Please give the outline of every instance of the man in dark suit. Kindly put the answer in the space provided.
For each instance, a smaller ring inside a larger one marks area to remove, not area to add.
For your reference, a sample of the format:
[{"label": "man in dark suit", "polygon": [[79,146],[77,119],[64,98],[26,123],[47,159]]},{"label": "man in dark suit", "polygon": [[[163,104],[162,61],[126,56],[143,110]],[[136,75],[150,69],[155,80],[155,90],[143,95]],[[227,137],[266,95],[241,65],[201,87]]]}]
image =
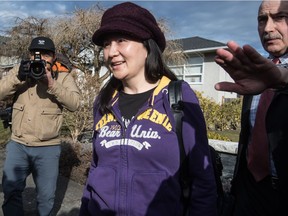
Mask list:
[{"label": "man in dark suit", "polygon": [[[215,85],[216,90],[232,91],[244,94],[241,121],[241,129],[237,159],[231,190],[235,197],[235,206],[233,216],[261,216],[288,215],[288,99],[288,69],[286,68],[288,61],[288,1],[275,0],[265,0],[260,4],[258,15],[258,30],[261,41],[264,48],[269,54],[269,58],[265,59],[258,54],[251,46],[246,45],[241,48],[234,42],[228,42],[229,50],[218,49],[215,61],[227,71],[235,81],[235,83],[222,82]],[[262,105],[263,97],[268,92],[270,92],[272,100],[266,105]],[[262,108],[266,108],[264,117],[260,118]],[[276,58],[278,62],[272,63]],[[267,147],[266,144],[265,137],[267,137]],[[261,95],[251,95],[262,93]],[[256,147],[256,142],[260,148]]]}]

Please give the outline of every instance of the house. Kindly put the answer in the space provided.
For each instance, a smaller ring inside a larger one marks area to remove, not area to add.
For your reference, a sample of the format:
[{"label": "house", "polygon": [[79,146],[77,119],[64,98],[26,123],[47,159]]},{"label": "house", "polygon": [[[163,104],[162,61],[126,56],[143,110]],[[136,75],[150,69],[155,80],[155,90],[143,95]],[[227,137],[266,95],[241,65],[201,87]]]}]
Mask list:
[{"label": "house", "polygon": [[[2,76],[6,75],[8,71],[12,68],[18,63],[20,62],[20,59],[18,57],[14,56],[10,57],[10,56],[3,55],[3,53],[0,53],[0,80]],[[3,46],[6,42],[8,39],[7,37],[1,36],[0,37],[0,46]]]},{"label": "house", "polygon": [[237,98],[237,93],[217,91],[214,89],[214,85],[218,82],[223,81],[229,81],[234,82],[231,78],[219,65],[214,62],[215,55],[218,48],[227,48],[227,46],[223,43],[207,39],[201,37],[195,36],[196,37],[185,38],[176,40],[182,47],[183,51],[187,57],[186,64],[182,65],[170,65],[170,67],[176,74],[178,78],[187,81],[194,90],[198,91],[203,93],[203,96],[213,99],[217,103],[221,104],[232,99]]}]

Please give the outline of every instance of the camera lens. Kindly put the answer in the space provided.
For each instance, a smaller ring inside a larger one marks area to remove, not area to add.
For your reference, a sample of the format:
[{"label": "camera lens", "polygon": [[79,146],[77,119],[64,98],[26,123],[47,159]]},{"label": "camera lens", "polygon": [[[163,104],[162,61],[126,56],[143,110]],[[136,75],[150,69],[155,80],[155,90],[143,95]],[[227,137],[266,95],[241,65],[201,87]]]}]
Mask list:
[{"label": "camera lens", "polygon": [[38,62],[35,62],[31,63],[30,67],[31,75],[34,79],[38,79],[42,78],[42,77],[45,73],[45,66],[42,61]]},{"label": "camera lens", "polygon": [[34,56],[34,60],[31,60],[30,63],[30,69],[31,77],[37,80],[37,79],[41,79],[45,74],[45,71],[46,61],[41,59],[41,53],[39,51],[35,51]]}]

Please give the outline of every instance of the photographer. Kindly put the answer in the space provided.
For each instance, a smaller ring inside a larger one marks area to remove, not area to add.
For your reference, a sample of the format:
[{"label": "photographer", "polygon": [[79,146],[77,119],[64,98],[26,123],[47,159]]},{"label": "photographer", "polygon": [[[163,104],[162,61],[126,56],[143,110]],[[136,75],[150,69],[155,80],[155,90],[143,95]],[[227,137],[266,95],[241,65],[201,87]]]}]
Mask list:
[{"label": "photographer", "polygon": [[15,215],[20,216],[24,215],[22,199],[22,193],[25,187],[25,182],[28,175],[32,174],[37,190],[37,203],[38,215],[42,216],[46,216],[51,214],[54,203],[60,153],[61,149],[60,144],[59,131],[61,127],[63,119],[62,110],[65,108],[71,111],[77,111],[79,104],[80,94],[73,77],[68,73],[53,72],[52,67],[56,61],[55,48],[53,41],[46,37],[38,37],[33,39],[29,47],[30,55],[30,60],[24,61],[9,71],[9,74],[0,81],[0,101],[13,96],[14,100],[12,115],[12,131],[11,138],[6,147],[6,158],[3,170],[3,175],[2,184],[4,195],[4,202],[2,206],[3,212],[5,216]]}]

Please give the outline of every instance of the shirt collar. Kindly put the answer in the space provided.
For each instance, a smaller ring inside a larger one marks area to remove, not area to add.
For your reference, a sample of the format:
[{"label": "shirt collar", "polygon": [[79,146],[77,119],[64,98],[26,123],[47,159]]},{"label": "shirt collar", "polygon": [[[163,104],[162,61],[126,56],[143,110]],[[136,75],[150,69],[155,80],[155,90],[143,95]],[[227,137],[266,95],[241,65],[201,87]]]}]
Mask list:
[{"label": "shirt collar", "polygon": [[[288,64],[288,53],[287,53],[283,55],[279,57],[278,57],[281,63],[280,62],[281,65],[286,64]],[[270,55],[269,55],[268,59],[272,59],[271,60],[275,58],[274,56]]]}]

